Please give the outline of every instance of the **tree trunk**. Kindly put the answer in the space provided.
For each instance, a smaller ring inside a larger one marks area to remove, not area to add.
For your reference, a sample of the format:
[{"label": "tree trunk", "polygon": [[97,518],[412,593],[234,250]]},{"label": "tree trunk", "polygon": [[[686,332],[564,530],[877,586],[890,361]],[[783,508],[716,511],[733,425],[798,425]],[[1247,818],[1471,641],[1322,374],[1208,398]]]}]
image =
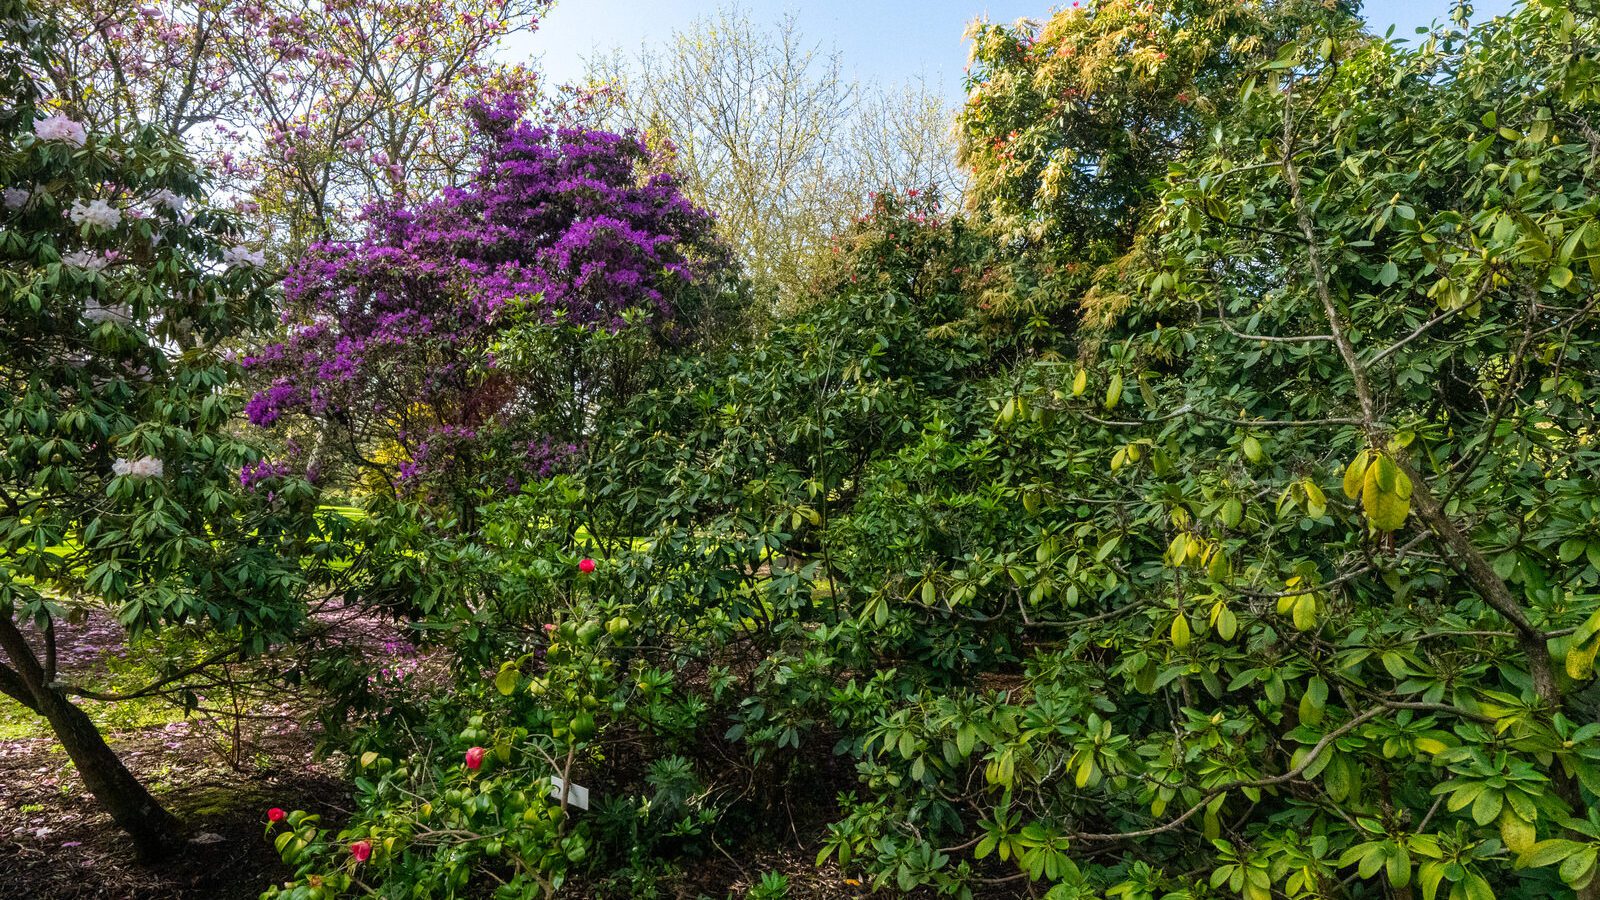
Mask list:
[{"label": "tree trunk", "polygon": [[118,826],[128,834],[140,859],[148,862],[166,856],[181,844],[179,820],[162,808],[104,740],[94,722],[51,682],[54,674],[41,664],[10,615],[0,615],[0,644],[14,669],[0,665],[0,690],[46,719],[55,735],[72,760],[89,792],[104,806]]},{"label": "tree trunk", "polygon": [[90,718],[59,691],[47,687],[37,695],[41,712],[75,765],[86,787],[129,836],[140,860],[151,861],[166,856],[181,843],[179,821],[162,807],[107,744]]}]

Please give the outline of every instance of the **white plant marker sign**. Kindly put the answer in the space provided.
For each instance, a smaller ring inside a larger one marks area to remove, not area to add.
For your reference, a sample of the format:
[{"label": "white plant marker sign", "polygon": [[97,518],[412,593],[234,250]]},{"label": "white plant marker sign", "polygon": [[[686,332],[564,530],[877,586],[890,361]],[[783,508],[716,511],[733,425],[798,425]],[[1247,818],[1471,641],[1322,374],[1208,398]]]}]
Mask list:
[{"label": "white plant marker sign", "polygon": [[564,792],[567,804],[585,810],[589,809],[589,792],[587,788],[576,784],[569,784],[558,776],[551,776],[550,780],[552,785],[549,796],[559,802],[563,799]]}]

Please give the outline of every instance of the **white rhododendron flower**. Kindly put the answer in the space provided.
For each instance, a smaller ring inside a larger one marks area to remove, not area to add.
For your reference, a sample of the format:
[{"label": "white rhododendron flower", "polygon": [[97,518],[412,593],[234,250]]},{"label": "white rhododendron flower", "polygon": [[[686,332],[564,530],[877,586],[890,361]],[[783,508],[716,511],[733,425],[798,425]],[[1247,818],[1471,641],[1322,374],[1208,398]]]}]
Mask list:
[{"label": "white rhododendron flower", "polygon": [[4,205],[9,209],[19,209],[28,203],[33,195],[33,189],[11,187],[0,190],[0,196],[3,200]]},{"label": "white rhododendron flower", "polygon": [[164,474],[164,464],[160,459],[146,456],[132,461],[122,458],[115,460],[112,466],[113,475],[145,478],[161,478]]},{"label": "white rhododendron flower", "polygon": [[87,321],[98,323],[108,321],[114,321],[127,322],[131,321],[131,312],[128,307],[121,305],[106,306],[92,299],[87,301],[83,317]]},{"label": "white rhododendron flower", "polygon": [[265,264],[264,251],[259,250],[253,251],[242,245],[237,245],[225,251],[223,255],[223,262],[229,266],[244,266],[259,267]]},{"label": "white rhododendron flower", "polygon": [[61,114],[57,114],[34,122],[35,133],[38,139],[48,141],[59,140],[80,148],[85,144],[87,135],[84,126]]},{"label": "white rhododendron flower", "polygon": [[75,224],[90,224],[107,229],[115,227],[121,220],[121,212],[103,200],[86,201],[82,199],[76,199],[68,214]]},{"label": "white rhododendron flower", "polygon": [[161,189],[150,196],[150,203],[154,206],[165,207],[175,215],[179,215],[183,213],[186,203],[186,199],[172,191],[167,189]]},{"label": "white rhododendron flower", "polygon": [[[98,272],[104,269],[111,260],[106,254],[84,250],[79,250],[61,256],[61,262],[68,266],[79,269]],[[91,300],[90,303],[92,307],[106,308]],[[85,317],[93,321],[104,321],[92,317],[86,312]]]}]

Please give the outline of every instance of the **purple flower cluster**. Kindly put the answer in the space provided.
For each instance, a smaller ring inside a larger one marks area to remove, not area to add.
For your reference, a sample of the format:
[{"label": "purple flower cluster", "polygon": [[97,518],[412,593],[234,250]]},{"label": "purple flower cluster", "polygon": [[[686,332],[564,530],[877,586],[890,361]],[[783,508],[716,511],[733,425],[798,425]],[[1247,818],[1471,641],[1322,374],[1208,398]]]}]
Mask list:
[{"label": "purple flower cluster", "polygon": [[368,675],[368,684],[374,687],[402,687],[417,674],[424,661],[419,654],[416,646],[405,640],[396,638],[384,641],[382,645],[382,656],[374,661],[376,670]]},{"label": "purple flower cluster", "polygon": [[526,441],[522,471],[507,474],[503,488],[507,494],[514,494],[520,491],[525,479],[542,480],[547,479],[560,470],[567,460],[579,453],[580,445],[573,443],[560,443],[545,435],[542,439]]},{"label": "purple flower cluster", "polygon": [[[361,238],[314,244],[285,278],[287,338],[240,361],[271,380],[246,406],[250,422],[268,427],[292,412],[328,417],[372,435],[384,434],[402,451],[396,472],[408,481],[501,423],[519,392],[496,365],[491,348],[513,325],[559,325],[618,331],[632,314],[656,332],[665,332],[711,274],[730,263],[713,236],[712,216],[685,199],[671,175],[650,172],[651,156],[638,138],[599,131],[542,128],[529,124],[516,97],[473,101],[481,154],[475,178],[425,203],[369,209]],[[549,468],[540,458],[530,468]]]},{"label": "purple flower cluster", "polygon": [[274,463],[264,458],[254,463],[245,465],[241,468],[240,477],[240,483],[243,488],[253,492],[258,484],[269,479],[283,477],[291,473],[291,466],[286,463]]}]

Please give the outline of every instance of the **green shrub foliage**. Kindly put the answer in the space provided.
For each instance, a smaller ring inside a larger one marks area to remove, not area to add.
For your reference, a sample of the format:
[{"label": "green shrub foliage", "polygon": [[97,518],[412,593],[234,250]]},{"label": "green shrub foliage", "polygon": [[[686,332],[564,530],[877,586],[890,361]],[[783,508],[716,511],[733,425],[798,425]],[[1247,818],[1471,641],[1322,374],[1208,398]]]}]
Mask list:
[{"label": "green shrub foliage", "polygon": [[[719,851],[785,842],[794,820],[817,858],[888,892],[1073,898],[1594,897],[1600,840],[1600,738],[1593,668],[1600,645],[1600,293],[1599,23],[1594,3],[1533,0],[1506,18],[1436,33],[1410,48],[1362,35],[1352,17],[1317,19],[1217,84],[1216,123],[1173,160],[1122,256],[1079,294],[1079,328],[1046,322],[999,332],[986,317],[984,279],[997,251],[987,225],[940,221],[915,201],[889,197],[847,237],[811,308],[732,351],[690,358],[611,417],[581,466],[487,510],[481,539],[439,538],[422,515],[404,538],[446,564],[413,567],[408,582],[443,599],[424,623],[461,654],[459,692],[411,715],[374,723],[358,735],[360,813],[342,833],[297,814],[274,831],[300,876],[280,897],[330,896],[366,884],[385,896],[650,895]],[[587,812],[548,799],[552,773],[590,788]]]}]

